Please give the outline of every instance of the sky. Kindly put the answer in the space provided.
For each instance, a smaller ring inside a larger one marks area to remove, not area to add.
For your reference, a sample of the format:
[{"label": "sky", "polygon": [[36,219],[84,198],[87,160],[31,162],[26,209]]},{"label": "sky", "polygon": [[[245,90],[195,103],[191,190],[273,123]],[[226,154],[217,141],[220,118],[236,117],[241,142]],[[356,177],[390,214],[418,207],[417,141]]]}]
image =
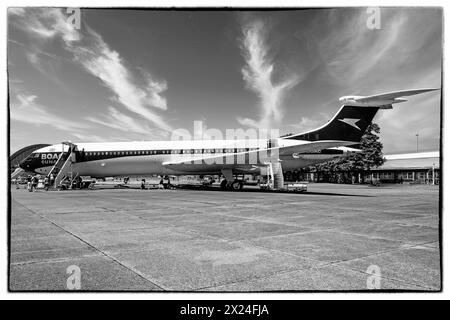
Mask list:
[{"label": "sky", "polygon": [[[225,129],[278,128],[281,134],[298,133],[318,127],[330,119],[339,109],[339,97],[347,95],[370,95],[390,91],[421,88],[440,88],[442,68],[442,11],[437,8],[380,8],[379,28],[368,28],[367,20],[374,18],[373,11],[362,8],[261,11],[222,11],[81,9],[80,14],[63,8],[8,8],[8,65],[11,153],[25,146],[36,143],[168,140],[176,129],[194,130],[194,121],[202,121],[204,128]],[[394,110],[381,110],[373,121],[380,125],[385,154],[415,152],[418,133],[420,151],[440,150],[440,93],[432,92],[408,98],[408,102],[394,105]]]}]

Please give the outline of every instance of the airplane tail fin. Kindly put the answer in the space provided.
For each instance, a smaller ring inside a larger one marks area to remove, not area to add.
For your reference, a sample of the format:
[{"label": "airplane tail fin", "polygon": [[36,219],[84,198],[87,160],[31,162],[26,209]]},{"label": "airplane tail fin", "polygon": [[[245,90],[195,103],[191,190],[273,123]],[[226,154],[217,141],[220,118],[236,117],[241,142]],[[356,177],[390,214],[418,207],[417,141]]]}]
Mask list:
[{"label": "airplane tail fin", "polygon": [[400,97],[422,94],[427,92],[439,90],[437,87],[430,89],[420,89],[396,91],[368,96],[345,96],[338,99],[344,104],[341,108],[331,120],[323,126],[317,129],[307,132],[286,137],[286,139],[291,139],[311,141],[324,140],[335,140],[359,143],[364,133],[379,109],[392,109],[392,104],[408,101]]},{"label": "airplane tail fin", "polygon": [[372,121],[377,112],[380,108],[379,106],[375,107],[343,105],[340,109],[330,121],[321,127],[307,132],[286,137],[286,139],[292,139],[309,141],[328,140],[334,140],[355,142],[355,144],[359,143],[365,131]]}]

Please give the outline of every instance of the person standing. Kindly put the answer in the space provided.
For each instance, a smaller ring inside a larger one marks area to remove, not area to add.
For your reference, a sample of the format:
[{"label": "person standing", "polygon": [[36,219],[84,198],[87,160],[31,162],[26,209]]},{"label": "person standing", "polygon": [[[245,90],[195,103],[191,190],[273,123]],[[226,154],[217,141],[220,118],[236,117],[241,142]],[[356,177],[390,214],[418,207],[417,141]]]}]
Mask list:
[{"label": "person standing", "polygon": [[49,178],[47,175],[44,179],[44,188],[47,192],[49,188]]},{"label": "person standing", "polygon": [[31,191],[34,191],[32,192],[36,191],[36,190],[38,183],[39,180],[37,175],[35,175],[32,179],[32,184]]},{"label": "person standing", "polygon": [[81,189],[82,185],[83,178],[82,180],[81,176],[78,176],[76,179],[76,187],[77,189]]},{"label": "person standing", "polygon": [[50,187],[54,188],[52,187],[54,187],[55,177],[53,173],[52,174],[51,172],[49,181],[50,183]]},{"label": "person standing", "polygon": [[27,187],[28,191],[30,191],[31,193],[32,189],[32,176],[30,175],[28,175],[27,180]]}]

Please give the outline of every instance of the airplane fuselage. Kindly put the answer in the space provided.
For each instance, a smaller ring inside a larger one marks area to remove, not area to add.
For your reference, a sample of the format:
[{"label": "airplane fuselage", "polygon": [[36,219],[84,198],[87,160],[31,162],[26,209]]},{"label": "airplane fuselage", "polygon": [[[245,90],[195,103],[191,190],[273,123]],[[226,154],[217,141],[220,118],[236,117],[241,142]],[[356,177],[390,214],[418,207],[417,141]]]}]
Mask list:
[{"label": "airplane fuselage", "polygon": [[[181,141],[149,141],[127,142],[91,143],[77,143],[76,160],[73,164],[72,170],[82,176],[102,177],[117,176],[167,175],[220,174],[222,168],[228,165],[237,173],[259,173],[259,169],[267,164],[267,159],[258,155],[259,150],[266,150],[269,143],[284,147],[299,144],[298,140],[280,139],[270,140],[266,139],[250,140],[203,140]],[[313,152],[276,155],[276,158],[282,161],[284,171],[291,171],[348,154],[346,148],[330,148]],[[61,143],[35,150],[21,165],[23,169],[42,174],[48,174],[57,161],[60,154],[67,151],[68,147]],[[196,160],[205,157],[219,157],[219,159],[209,161]],[[247,155],[240,158],[235,155],[247,153]],[[232,162],[228,162],[227,157],[232,157]],[[253,152],[256,156],[247,156]],[[342,145],[339,141],[335,145]]]}]

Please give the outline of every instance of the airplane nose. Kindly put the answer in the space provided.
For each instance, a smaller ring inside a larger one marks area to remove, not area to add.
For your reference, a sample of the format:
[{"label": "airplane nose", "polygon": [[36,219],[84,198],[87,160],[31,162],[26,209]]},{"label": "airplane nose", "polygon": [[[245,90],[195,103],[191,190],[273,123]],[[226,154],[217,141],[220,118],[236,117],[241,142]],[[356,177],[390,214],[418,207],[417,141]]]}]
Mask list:
[{"label": "airplane nose", "polygon": [[24,170],[29,171],[31,170],[29,158],[27,158],[23,160],[19,163],[19,167]]}]

